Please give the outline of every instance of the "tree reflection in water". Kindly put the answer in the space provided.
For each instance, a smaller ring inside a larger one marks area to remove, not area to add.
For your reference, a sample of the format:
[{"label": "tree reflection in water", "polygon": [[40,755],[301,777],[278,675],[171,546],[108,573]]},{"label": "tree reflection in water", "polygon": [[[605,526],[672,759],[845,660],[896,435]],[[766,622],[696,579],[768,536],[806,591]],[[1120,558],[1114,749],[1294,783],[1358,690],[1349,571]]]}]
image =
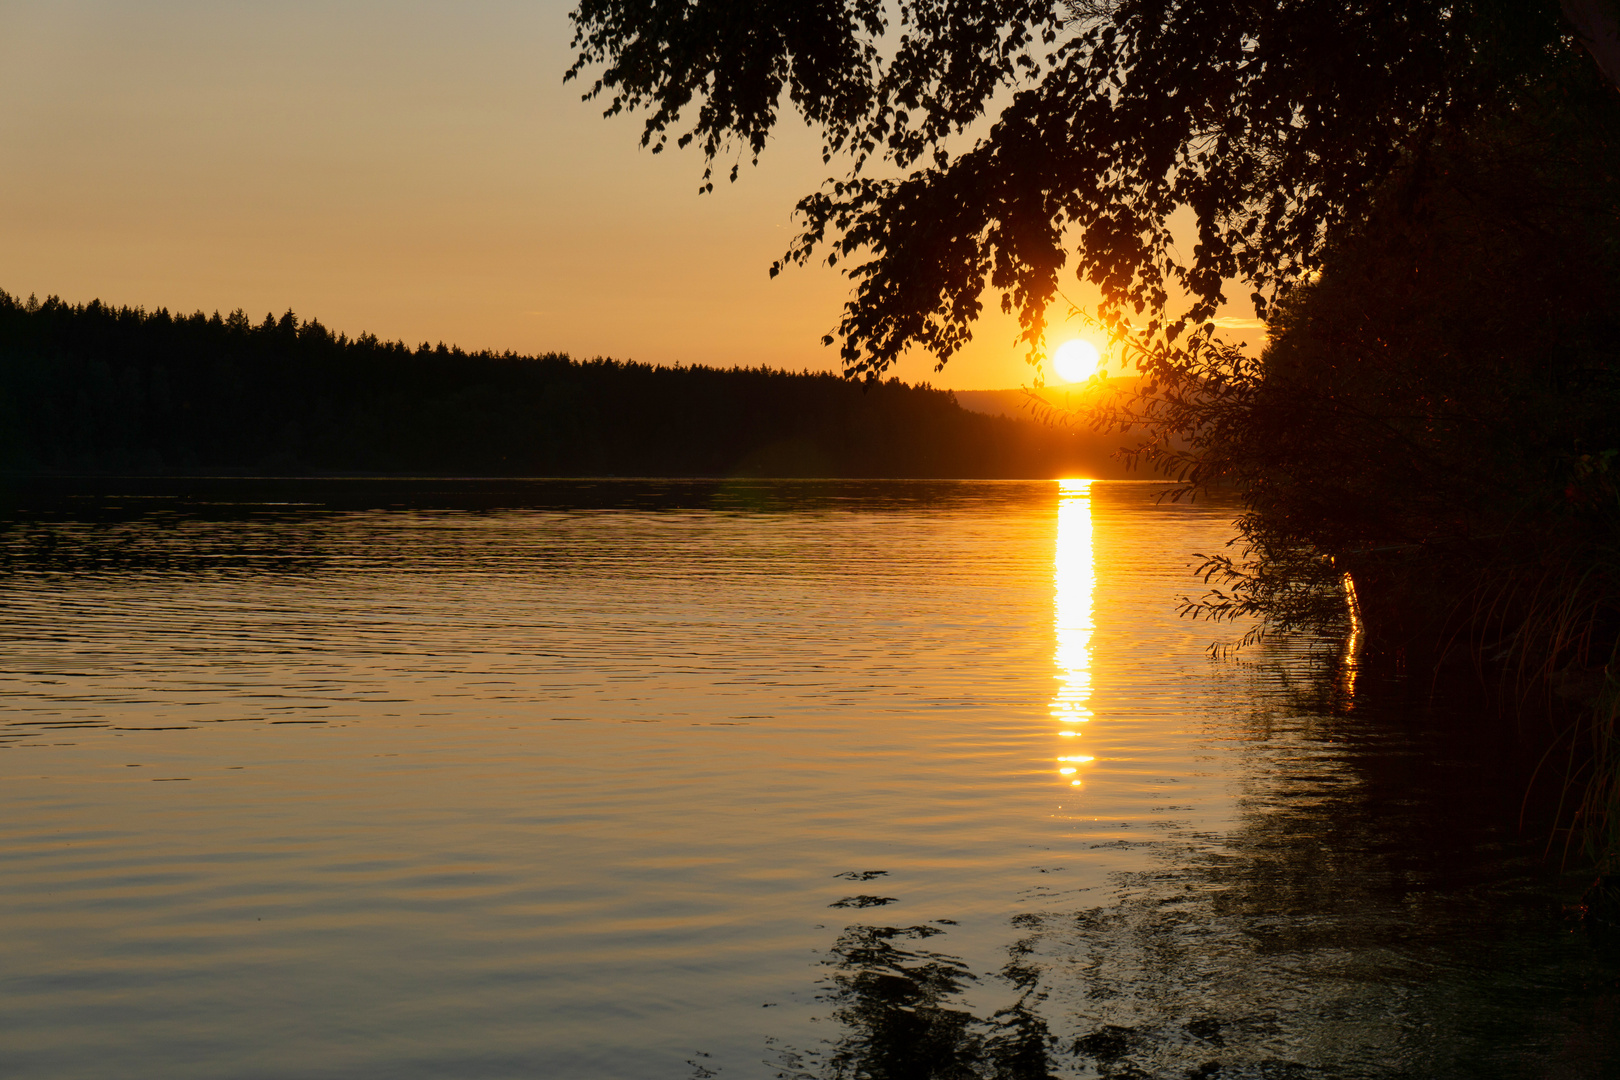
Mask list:
[{"label": "tree reflection in water", "polygon": [[833,974],[826,980],[823,1000],[832,1005],[832,1016],[846,1029],[843,1037],[821,1053],[785,1052],[780,1061],[784,1080],[1048,1080],[1054,1039],[1032,1005],[1040,998],[1038,969],[1021,964],[1018,946],[1000,975],[1016,992],[1014,1003],[985,1019],[964,1008],[959,995],[968,982],[978,981],[961,959],[919,945],[946,932],[938,925],[889,926],[853,925],[846,928],[829,951]]},{"label": "tree reflection in water", "polygon": [[[1488,701],[1361,671],[1352,711],[1337,666],[1313,690],[1280,681],[1275,666],[1255,662],[1254,712],[1246,719],[1248,765],[1237,827],[1223,836],[1200,835],[1168,821],[1151,847],[1152,869],[1114,877],[1116,901],[1096,907],[1029,911],[1011,919],[1009,960],[998,974],[978,979],[942,947],[947,925],[848,926],[831,947],[823,996],[843,1033],[819,1053],[782,1056],[780,1076],[794,1080],[1024,1080],[1028,1078],[1503,1078],[1620,1076],[1620,933],[1580,922],[1571,906],[1588,878],[1562,874],[1544,852],[1545,823],[1523,796],[1536,759],[1534,733],[1487,719]],[[1010,1003],[990,1015],[975,1014],[961,999],[970,981]]]}]

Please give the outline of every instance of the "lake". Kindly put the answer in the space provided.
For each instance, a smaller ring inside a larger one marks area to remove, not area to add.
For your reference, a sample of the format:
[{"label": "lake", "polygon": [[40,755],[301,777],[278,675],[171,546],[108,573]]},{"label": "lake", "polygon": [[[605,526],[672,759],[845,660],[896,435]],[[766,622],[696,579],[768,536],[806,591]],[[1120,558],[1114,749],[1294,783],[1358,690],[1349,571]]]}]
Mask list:
[{"label": "lake", "polygon": [[11,488],[0,552],[0,1074],[13,1078],[822,1077],[1591,1077],[1620,1075],[1620,963],[1614,942],[1568,915],[1581,882],[1545,853],[1534,800],[1520,828],[1536,733],[1496,718],[1488,701],[1427,680],[1362,672],[1354,639],[1277,641],[1214,659],[1206,648],[1245,629],[1178,618],[1178,597],[1203,589],[1190,570],[1230,537],[1231,506],[1161,502],[1159,484],[1059,482],[333,481],[130,480]]}]

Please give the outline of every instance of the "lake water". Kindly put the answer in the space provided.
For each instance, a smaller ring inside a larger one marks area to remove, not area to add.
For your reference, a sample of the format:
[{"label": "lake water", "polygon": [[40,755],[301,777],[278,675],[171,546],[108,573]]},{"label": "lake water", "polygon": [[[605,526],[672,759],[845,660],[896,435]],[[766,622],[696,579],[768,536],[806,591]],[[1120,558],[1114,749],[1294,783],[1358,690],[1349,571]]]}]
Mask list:
[{"label": "lake water", "polygon": [[1533,738],[1448,692],[1359,672],[1352,641],[1291,641],[1212,660],[1205,646],[1241,632],[1176,617],[1196,556],[1227,541],[1230,508],[1157,502],[1151,483],[126,481],[10,492],[0,581],[0,1075],[13,1078],[818,1077],[1591,1077],[1620,1075],[1620,967],[1613,942],[1565,914],[1579,886],[1519,823]]}]

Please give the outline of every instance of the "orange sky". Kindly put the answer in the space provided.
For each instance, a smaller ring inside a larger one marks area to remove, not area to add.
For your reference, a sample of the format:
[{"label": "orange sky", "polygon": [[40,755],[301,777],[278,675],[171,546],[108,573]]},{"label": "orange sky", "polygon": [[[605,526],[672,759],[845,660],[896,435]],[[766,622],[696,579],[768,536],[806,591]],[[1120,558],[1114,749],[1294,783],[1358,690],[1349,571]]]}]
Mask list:
[{"label": "orange sky", "polygon": [[[825,176],[813,137],[796,129],[773,142],[761,166],[705,197],[695,194],[703,163],[696,154],[642,152],[635,118],[606,119],[560,79],[570,60],[567,2],[331,3],[0,2],[0,255],[0,288],[16,293],[192,310],[296,311],[342,331],[526,352],[557,351],[647,361],[837,369],[836,351],[818,342],[837,320],[848,282],[826,267],[791,270],[773,281],[766,272],[792,236],[791,205]],[[895,374],[958,389],[1007,388],[1030,382],[1012,321],[996,316],[983,322],[971,347],[936,376],[927,357],[908,358]]]}]

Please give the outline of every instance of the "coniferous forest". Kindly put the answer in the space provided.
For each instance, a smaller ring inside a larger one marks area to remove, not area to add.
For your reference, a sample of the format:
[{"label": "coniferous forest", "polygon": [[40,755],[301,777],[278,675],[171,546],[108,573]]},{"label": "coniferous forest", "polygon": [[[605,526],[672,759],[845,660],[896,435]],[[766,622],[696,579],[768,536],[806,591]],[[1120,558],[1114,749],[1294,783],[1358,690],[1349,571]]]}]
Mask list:
[{"label": "coniferous forest", "polygon": [[390,473],[507,476],[703,476],[1036,478],[1125,475],[1110,453],[1117,439],[967,411],[946,391],[889,380],[855,384],[836,375],[696,366],[669,368],[605,359],[578,361],[557,353],[532,356],[383,341],[367,333],[352,339],[290,312],[255,323],[243,313],[181,316],[126,307],[18,299],[0,292],[0,471],[35,474],[257,474]]}]

